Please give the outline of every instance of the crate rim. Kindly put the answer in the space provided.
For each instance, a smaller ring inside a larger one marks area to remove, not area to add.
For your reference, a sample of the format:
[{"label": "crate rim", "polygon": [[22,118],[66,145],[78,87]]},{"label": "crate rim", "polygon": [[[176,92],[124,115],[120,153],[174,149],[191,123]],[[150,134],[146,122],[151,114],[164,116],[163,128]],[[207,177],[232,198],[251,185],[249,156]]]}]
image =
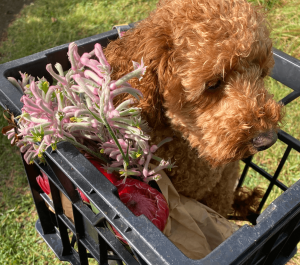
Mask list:
[{"label": "crate rim", "polygon": [[[284,209],[285,211],[299,205],[296,201],[292,193],[299,194],[297,198],[300,202],[300,180],[299,180],[271,204],[271,210],[263,212],[258,223],[255,227],[245,226],[237,231],[228,239],[220,245],[212,252],[204,258],[200,260],[193,260],[188,258],[167,239],[148,219],[149,226],[153,225],[154,231],[150,236],[143,237],[143,241],[145,241],[152,253],[142,253],[139,248],[142,242],[136,242],[136,246],[132,244],[134,248],[144,259],[149,261],[149,257],[154,256],[158,258],[165,264],[224,264],[224,251],[240,253],[251,247],[251,243],[245,239],[244,248],[232,248],[226,243],[229,239],[237,242],[241,242],[241,235],[245,230],[249,235],[249,239],[256,239],[258,227],[265,229],[263,234],[267,234],[272,228],[268,219],[277,220],[283,219],[278,214],[280,210]],[[6,72],[10,69],[14,68],[21,64],[33,63],[39,60],[45,59],[48,55],[58,50],[65,49],[68,47],[68,43],[12,61],[0,65],[0,83],[5,85],[0,89],[0,102],[2,107],[6,106],[11,108],[15,115],[17,110],[20,114],[21,103],[17,103],[4,93],[13,94],[8,92],[14,92],[14,98],[22,96],[20,92],[4,77]],[[65,150],[66,148],[70,150],[73,146],[68,143],[62,142],[58,144],[57,152],[52,154],[47,149],[47,157],[53,161],[59,168],[62,160],[70,165],[74,166],[74,156],[70,156]],[[113,204],[109,203],[113,207],[119,207],[123,210],[118,212],[122,218],[130,216],[129,218],[130,222],[126,221],[128,225],[134,227],[134,232],[141,234],[146,229],[136,228],[134,225],[136,217],[123,205],[123,207],[116,199],[112,199]],[[293,65],[291,72],[300,71],[300,61],[274,48],[274,56],[279,55],[279,59],[285,58],[280,62],[284,65]],[[117,30],[111,30],[111,31],[95,35],[75,42],[78,46],[82,46],[91,41],[97,41],[97,39],[112,36],[117,34]],[[150,238],[154,235],[162,238],[161,246],[168,248],[168,252],[164,251],[156,245],[153,247],[149,242],[154,241]],[[280,79],[280,73],[272,72],[272,77],[285,85],[290,84],[291,79]],[[71,154],[73,155],[77,152],[77,156],[81,162],[84,158],[77,149]],[[278,201],[283,202],[285,206],[279,207],[274,207]],[[131,241],[123,231],[119,230],[126,240]],[[293,85],[293,91],[300,91],[300,87]],[[78,164],[76,171],[82,174],[82,170]],[[96,188],[96,193],[100,196],[104,195]],[[96,172],[89,169],[84,174]],[[100,179],[102,174],[97,172]],[[176,261],[172,259],[176,256]],[[284,199],[280,198],[283,194]],[[235,258],[230,261],[234,262]],[[213,255],[216,255],[213,260]]]}]

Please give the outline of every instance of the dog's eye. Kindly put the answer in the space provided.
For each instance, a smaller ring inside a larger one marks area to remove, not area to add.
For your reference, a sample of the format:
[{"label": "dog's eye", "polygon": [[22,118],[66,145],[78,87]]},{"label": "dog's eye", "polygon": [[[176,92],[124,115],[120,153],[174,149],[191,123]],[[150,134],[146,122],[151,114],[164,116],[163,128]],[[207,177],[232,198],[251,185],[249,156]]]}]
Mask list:
[{"label": "dog's eye", "polygon": [[211,82],[207,83],[207,89],[210,90],[214,90],[218,88],[221,84],[221,80],[216,81],[218,82]]}]

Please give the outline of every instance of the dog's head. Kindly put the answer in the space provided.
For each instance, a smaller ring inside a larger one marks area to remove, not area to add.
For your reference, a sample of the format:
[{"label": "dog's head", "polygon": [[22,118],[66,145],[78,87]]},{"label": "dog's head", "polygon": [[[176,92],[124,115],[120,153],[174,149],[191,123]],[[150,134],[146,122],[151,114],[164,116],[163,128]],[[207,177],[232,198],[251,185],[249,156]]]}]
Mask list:
[{"label": "dog's head", "polygon": [[278,124],[282,118],[282,106],[276,102],[266,89],[264,85],[264,77],[269,74],[274,64],[272,53],[272,43],[269,37],[268,26],[262,11],[243,0],[164,0],[159,3],[156,10],[151,14],[149,18],[139,24],[136,30],[128,34],[127,41],[134,45],[133,41],[139,41],[131,58],[138,60],[142,57],[148,66],[146,75],[140,84],[135,83],[135,86],[142,90],[146,99],[142,104],[146,110],[160,112],[160,107],[154,109],[152,105],[161,103],[174,129],[180,131],[194,149],[213,166],[218,166],[244,158],[269,147],[276,141]]},{"label": "dog's head", "polygon": [[264,85],[264,78],[270,71],[274,64],[272,53],[272,45],[267,24],[262,13],[243,0],[179,0],[163,2],[156,12],[155,19],[160,14],[169,25],[168,32],[170,36],[167,62],[164,69],[158,68],[158,78],[162,92],[166,114],[175,129],[180,131],[189,141],[192,147],[197,148],[200,156],[204,157],[212,166],[217,166],[246,157],[271,146],[277,139],[278,124],[282,117],[282,108],[267,91]]}]

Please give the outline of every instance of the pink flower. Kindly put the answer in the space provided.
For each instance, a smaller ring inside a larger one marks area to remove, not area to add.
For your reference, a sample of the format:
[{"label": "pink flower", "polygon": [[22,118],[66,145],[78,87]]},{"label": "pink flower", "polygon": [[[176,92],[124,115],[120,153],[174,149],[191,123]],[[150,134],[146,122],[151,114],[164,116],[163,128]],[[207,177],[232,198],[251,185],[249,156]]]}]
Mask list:
[{"label": "pink flower", "polygon": [[102,67],[106,68],[109,73],[111,68],[110,66],[106,59],[102,49],[102,46],[98,43],[96,43],[94,47],[95,47],[95,54],[97,57],[102,66]]},{"label": "pink flower", "polygon": [[127,32],[120,32],[119,35],[121,39],[125,34]]},{"label": "pink flower", "polygon": [[50,194],[50,187],[48,178],[46,174],[42,171],[42,176],[39,175],[36,179],[38,184],[44,192],[48,195]]},{"label": "pink flower", "polygon": [[80,57],[78,53],[78,49],[77,45],[73,42],[69,44],[69,49],[68,54],[69,60],[71,63],[71,69],[74,71],[76,71],[82,67],[82,64],[80,62]]},{"label": "pink flower", "polygon": [[84,75],[87,79],[91,79],[97,83],[97,84],[102,85],[103,83],[103,78],[99,77],[96,73],[90,70],[86,70],[84,71]]},{"label": "pink flower", "polygon": [[105,73],[104,73],[99,68],[97,67],[102,65],[97,61],[93,59],[89,59],[86,57],[81,57],[80,61],[84,66],[88,67],[92,70],[101,78],[105,77]]}]

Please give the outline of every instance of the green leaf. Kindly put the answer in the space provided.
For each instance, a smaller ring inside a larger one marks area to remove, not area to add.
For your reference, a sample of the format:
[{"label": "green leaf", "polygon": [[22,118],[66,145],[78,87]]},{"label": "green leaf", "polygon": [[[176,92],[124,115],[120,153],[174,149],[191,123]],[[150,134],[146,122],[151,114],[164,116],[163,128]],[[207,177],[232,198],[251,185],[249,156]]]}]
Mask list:
[{"label": "green leaf", "polygon": [[40,131],[41,135],[45,136],[44,135],[44,130],[42,126],[40,124]]},{"label": "green leaf", "polygon": [[51,101],[54,101],[56,99],[56,95],[54,91],[51,96]]},{"label": "green leaf", "polygon": [[53,143],[51,143],[52,151],[55,151],[57,148],[57,142]]},{"label": "green leaf", "polygon": [[62,93],[60,91],[59,95],[61,100],[62,103],[64,98],[64,97]]},{"label": "green leaf", "polygon": [[49,88],[49,81],[48,83],[45,79],[44,81],[42,78],[40,83],[38,83],[38,88],[42,90],[46,94]]},{"label": "green leaf", "polygon": [[93,212],[96,214],[98,214],[100,212],[91,201],[90,203],[91,207]]},{"label": "green leaf", "polygon": [[133,159],[137,159],[140,158],[143,153],[139,145],[138,147],[138,151],[136,152],[132,151],[130,154],[130,155]]},{"label": "green leaf", "polygon": [[102,123],[103,123],[102,119],[97,116],[92,112],[89,110],[90,109],[86,107],[88,106],[85,106],[86,108],[95,119]]},{"label": "green leaf", "polygon": [[33,93],[29,90],[25,90],[27,91],[23,92],[31,97],[33,97]]}]

